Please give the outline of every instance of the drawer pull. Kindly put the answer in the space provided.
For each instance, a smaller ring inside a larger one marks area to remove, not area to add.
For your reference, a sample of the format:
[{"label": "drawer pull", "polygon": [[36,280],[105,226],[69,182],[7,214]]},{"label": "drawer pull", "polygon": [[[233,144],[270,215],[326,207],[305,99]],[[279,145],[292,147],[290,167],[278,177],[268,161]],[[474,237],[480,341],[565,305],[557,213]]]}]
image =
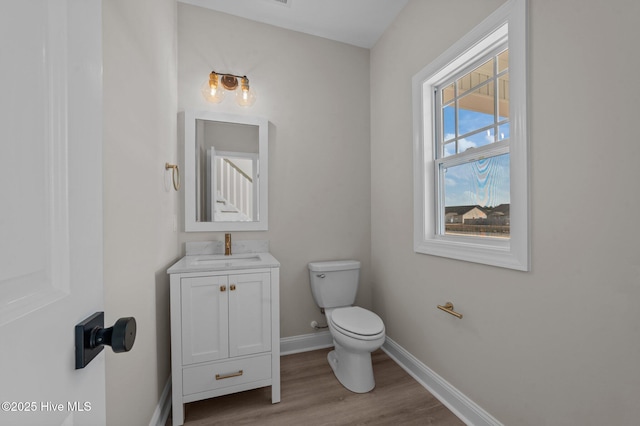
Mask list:
[{"label": "drawer pull", "polygon": [[224,285],[223,284],[220,288],[220,292],[222,292],[226,291],[226,286]]},{"label": "drawer pull", "polygon": [[215,375],[216,380],[221,380],[230,378],[235,377],[242,376],[243,374],[243,370],[239,370],[238,372],[223,375],[217,374]]},{"label": "drawer pull", "polygon": [[236,285],[235,284],[231,284],[230,286],[230,290],[233,291],[237,290],[236,289]]}]

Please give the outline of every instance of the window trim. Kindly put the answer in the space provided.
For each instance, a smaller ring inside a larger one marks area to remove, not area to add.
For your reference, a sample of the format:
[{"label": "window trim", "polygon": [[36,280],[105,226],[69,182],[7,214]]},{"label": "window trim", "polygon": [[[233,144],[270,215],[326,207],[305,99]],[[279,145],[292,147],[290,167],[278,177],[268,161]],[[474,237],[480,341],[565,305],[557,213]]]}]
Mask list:
[{"label": "window trim", "polygon": [[[527,39],[526,0],[510,0],[413,77],[412,82],[413,98],[414,166],[414,251],[421,253],[525,271],[530,270],[529,221],[527,98]],[[510,94],[510,236],[508,240],[447,235],[440,235],[436,232],[437,216],[435,199],[438,195],[435,186],[436,148],[433,117],[433,94],[435,86],[468,63],[474,61],[488,50],[504,42],[508,36],[509,54]]]}]

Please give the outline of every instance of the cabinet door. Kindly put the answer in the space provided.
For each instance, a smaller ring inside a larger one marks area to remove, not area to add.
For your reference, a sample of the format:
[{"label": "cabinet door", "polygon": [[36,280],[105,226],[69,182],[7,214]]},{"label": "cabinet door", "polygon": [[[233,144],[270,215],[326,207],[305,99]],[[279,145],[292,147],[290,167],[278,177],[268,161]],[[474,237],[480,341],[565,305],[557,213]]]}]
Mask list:
[{"label": "cabinet door", "polygon": [[228,276],[210,276],[204,277],[182,278],[181,283],[182,327],[182,349],[184,365],[227,358],[229,354],[228,317]]},{"label": "cabinet door", "polygon": [[249,274],[238,274],[229,276],[229,344],[230,356],[238,356],[271,351],[271,314],[270,273],[251,273]]}]

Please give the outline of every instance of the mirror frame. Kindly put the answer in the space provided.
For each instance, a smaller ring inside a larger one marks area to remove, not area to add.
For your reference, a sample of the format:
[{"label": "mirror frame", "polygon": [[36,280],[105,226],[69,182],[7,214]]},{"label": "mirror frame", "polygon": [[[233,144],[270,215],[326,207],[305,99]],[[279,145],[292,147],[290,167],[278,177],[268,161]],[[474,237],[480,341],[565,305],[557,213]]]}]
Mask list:
[{"label": "mirror frame", "polygon": [[[268,120],[262,117],[239,115],[225,113],[205,111],[184,111],[184,215],[186,232],[229,231],[268,231]],[[202,222],[196,221],[196,120],[202,120],[251,125],[258,126],[259,174],[258,190],[259,194],[258,221],[247,222],[241,221],[235,222]]]}]

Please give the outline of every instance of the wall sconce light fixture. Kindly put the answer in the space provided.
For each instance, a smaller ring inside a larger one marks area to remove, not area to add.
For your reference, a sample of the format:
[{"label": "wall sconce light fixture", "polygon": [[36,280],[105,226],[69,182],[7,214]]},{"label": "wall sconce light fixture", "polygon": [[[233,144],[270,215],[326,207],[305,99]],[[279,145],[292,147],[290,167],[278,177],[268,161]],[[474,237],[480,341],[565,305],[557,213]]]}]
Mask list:
[{"label": "wall sconce light fixture", "polygon": [[253,105],[256,99],[255,89],[249,87],[249,79],[245,76],[241,76],[230,74],[222,74],[212,71],[209,76],[209,79],[202,85],[202,94],[207,101],[214,103],[220,103],[225,97],[227,91],[235,91],[236,102],[241,106],[247,107]]}]

